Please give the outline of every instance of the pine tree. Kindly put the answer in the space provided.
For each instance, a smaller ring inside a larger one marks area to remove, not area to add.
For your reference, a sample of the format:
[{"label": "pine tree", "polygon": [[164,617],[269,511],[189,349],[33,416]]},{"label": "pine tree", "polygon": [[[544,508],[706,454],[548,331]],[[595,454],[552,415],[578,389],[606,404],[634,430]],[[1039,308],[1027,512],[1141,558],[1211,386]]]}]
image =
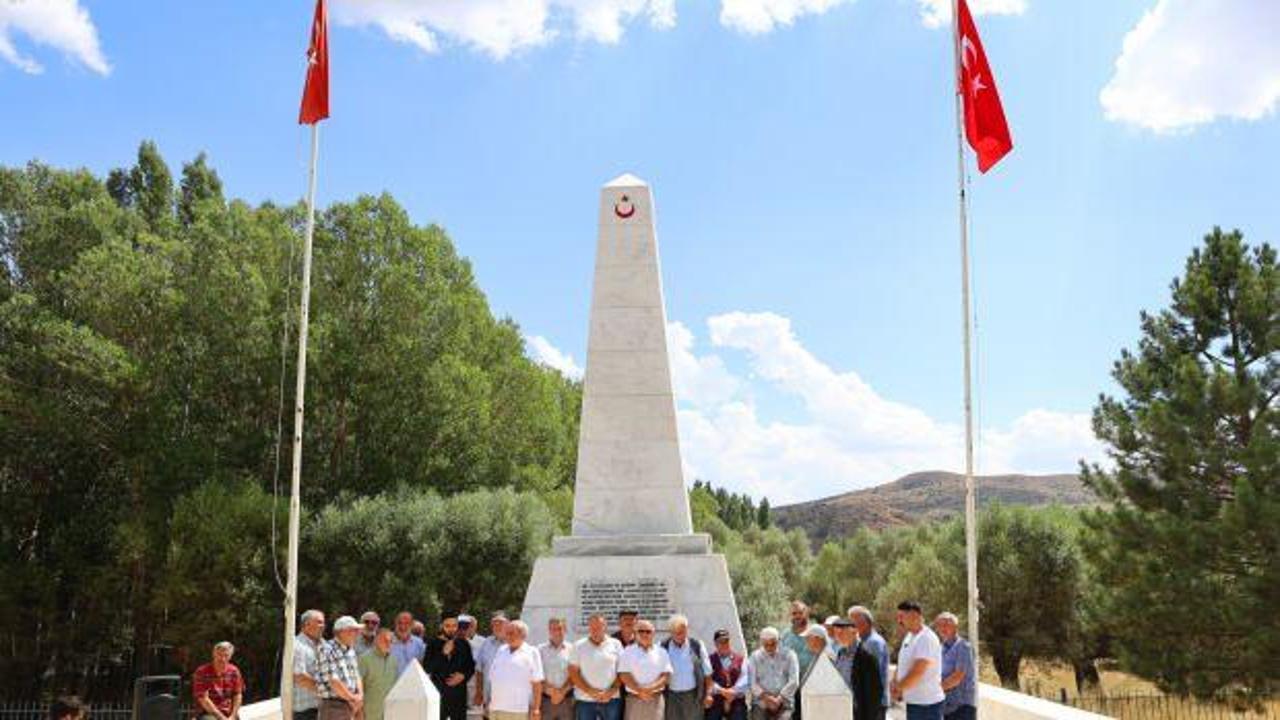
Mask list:
[{"label": "pine tree", "polygon": [[1106,504],[1088,516],[1087,549],[1096,568],[1109,629],[1126,666],[1171,691],[1205,696],[1224,690],[1239,695],[1255,695],[1280,689],[1280,506],[1280,284],[1273,247],[1250,248],[1239,233],[1215,229],[1187,261],[1184,278],[1173,281],[1171,306],[1158,314],[1141,316],[1142,335],[1136,351],[1123,351],[1112,373],[1124,397],[1102,396],[1094,414],[1094,431],[1109,447],[1111,466],[1086,467],[1082,478]]},{"label": "pine tree", "polygon": [[765,529],[769,528],[771,525],[770,505],[767,497],[762,499],[757,511],[757,523],[760,528]]}]

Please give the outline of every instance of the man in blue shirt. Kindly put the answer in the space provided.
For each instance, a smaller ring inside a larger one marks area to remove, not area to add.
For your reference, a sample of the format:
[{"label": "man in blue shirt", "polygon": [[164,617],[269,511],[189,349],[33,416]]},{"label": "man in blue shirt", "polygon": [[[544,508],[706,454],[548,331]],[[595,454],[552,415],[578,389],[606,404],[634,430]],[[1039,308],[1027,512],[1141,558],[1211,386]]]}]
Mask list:
[{"label": "man in blue shirt", "polygon": [[414,621],[413,615],[407,611],[402,611],[396,617],[394,625],[394,635],[390,652],[396,661],[397,675],[402,674],[407,667],[416,659],[420,664],[423,659],[425,648],[425,642],[411,632]]},{"label": "man in blue shirt", "polygon": [[976,720],[976,679],[971,645],[958,635],[958,618],[950,612],[943,612],[935,618],[934,627],[942,642],[942,661],[941,665],[942,687],[946,694],[943,710],[945,720]]},{"label": "man in blue shirt", "polygon": [[668,624],[669,638],[662,642],[662,647],[666,650],[670,660],[672,671],[665,693],[664,720],[703,720],[705,708],[712,704],[712,669],[706,648],[699,640],[689,636],[689,622],[685,616],[676,614],[670,618]]}]

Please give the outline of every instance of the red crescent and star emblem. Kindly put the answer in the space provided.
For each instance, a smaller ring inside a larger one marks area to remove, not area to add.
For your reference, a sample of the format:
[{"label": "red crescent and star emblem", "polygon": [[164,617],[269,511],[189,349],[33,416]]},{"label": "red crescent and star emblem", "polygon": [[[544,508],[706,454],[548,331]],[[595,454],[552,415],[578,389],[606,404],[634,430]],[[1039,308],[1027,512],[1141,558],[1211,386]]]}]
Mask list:
[{"label": "red crescent and star emblem", "polygon": [[633,216],[635,212],[635,207],[627,195],[623,195],[620,199],[614,206],[615,215],[622,219],[627,219]]}]

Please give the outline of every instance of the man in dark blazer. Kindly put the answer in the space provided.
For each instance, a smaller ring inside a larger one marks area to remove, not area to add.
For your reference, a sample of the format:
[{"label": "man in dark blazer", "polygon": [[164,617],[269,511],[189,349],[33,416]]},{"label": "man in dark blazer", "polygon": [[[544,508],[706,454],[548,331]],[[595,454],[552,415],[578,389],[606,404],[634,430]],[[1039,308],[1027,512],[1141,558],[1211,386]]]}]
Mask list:
[{"label": "man in dark blazer", "polygon": [[856,627],[852,621],[846,617],[837,619],[833,624],[842,647],[836,658],[836,666],[841,675],[852,691],[854,698],[853,720],[885,720],[885,708],[881,705],[884,691],[876,657],[865,648],[859,640]]}]

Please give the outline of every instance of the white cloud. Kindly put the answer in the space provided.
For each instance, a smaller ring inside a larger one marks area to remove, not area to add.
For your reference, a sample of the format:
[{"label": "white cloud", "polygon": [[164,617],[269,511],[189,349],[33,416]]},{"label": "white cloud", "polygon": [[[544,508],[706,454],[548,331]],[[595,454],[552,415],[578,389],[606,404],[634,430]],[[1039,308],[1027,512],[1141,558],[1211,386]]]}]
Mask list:
[{"label": "white cloud", "polygon": [[791,26],[798,17],[806,15],[820,15],[841,4],[852,2],[852,0],[722,0],[720,18],[722,24],[748,34],[760,34],[769,32],[780,26]]},{"label": "white cloud", "polygon": [[735,396],[741,387],[741,382],[728,371],[720,357],[712,355],[699,357],[693,353],[694,335],[685,325],[677,321],[668,323],[667,331],[668,353],[671,362],[673,382],[675,395],[684,401],[699,406],[713,406],[726,402]]},{"label": "white cloud", "polygon": [[110,67],[101,49],[96,29],[87,10],[80,6],[78,0],[0,0],[0,57],[27,73],[36,74],[43,72],[43,65],[34,58],[21,52],[15,42],[15,35],[24,35],[33,43],[53,47],[97,73],[104,75],[110,74]]},{"label": "white cloud", "polygon": [[619,42],[625,23],[645,16],[653,27],[670,28],[676,20],[674,0],[337,0],[332,14],[336,22],[349,25],[372,25],[380,28],[395,40],[412,44],[429,53],[438,52],[442,38],[485,52],[496,59],[502,59],[517,51],[544,45],[557,37],[567,27],[577,38],[609,44]]},{"label": "white cloud", "polygon": [[544,336],[532,335],[525,338],[533,360],[539,363],[555,369],[571,379],[580,380],[583,376],[583,368],[576,363],[572,356],[558,349],[548,340]]},{"label": "white cloud", "polygon": [[[989,15],[1022,15],[1026,10],[1026,0],[972,0],[969,4],[970,11],[974,16]],[[950,24],[952,17],[952,0],[919,0],[921,19],[925,26],[931,28],[939,28]]]},{"label": "white cloud", "polygon": [[1107,118],[1160,132],[1188,129],[1223,117],[1254,121],[1274,113],[1280,96],[1280,3],[1274,0],[1158,0],[1126,36],[1112,77],[1099,96]]},{"label": "white cloud", "polygon": [[[482,51],[499,61],[518,51],[542,46],[567,35],[583,40],[609,44],[619,43],[627,24],[644,19],[654,28],[667,29],[676,26],[676,0],[335,0],[332,13],[336,22],[347,25],[377,27],[394,40],[411,44],[431,54],[439,51],[446,42]],[[720,24],[745,34],[762,34],[794,24],[801,17],[821,14],[854,0],[720,0]],[[970,0],[974,14],[1022,14],[1027,0]],[[918,0],[925,25],[936,28],[950,20],[950,0]]]},{"label": "white cloud", "polygon": [[[963,437],[960,425],[939,422],[918,408],[881,396],[855,372],[837,372],[803,346],[786,318],[770,313],[732,313],[711,317],[707,323],[713,353],[697,355],[693,334],[677,322],[668,331],[683,450],[688,475],[781,503],[824,496],[885,482],[910,472],[928,469],[959,469],[963,462]],[[1080,458],[1101,459],[1102,449],[1092,435],[1088,416],[1034,408],[1005,427],[984,429],[979,444],[978,470],[984,473],[1020,472],[1024,473],[1073,472]],[[800,402],[803,417],[791,423],[763,418],[752,394],[773,391]],[[728,371],[723,354],[736,353],[746,360],[751,373],[745,378]]]},{"label": "white cloud", "polygon": [[[910,472],[933,469],[960,470],[963,462],[963,437],[960,425],[939,422],[917,407],[881,396],[854,371],[839,372],[812,354],[797,337],[788,319],[777,314],[732,312],[707,319],[710,352],[699,352],[697,336],[678,320],[668,323],[667,337],[686,475],[780,503],[816,498],[890,481]],[[1089,415],[1031,409],[1005,427],[986,427],[980,435],[978,469],[982,473],[1044,473],[1076,471],[1078,459],[1103,460],[1102,446],[1092,436]],[[576,379],[583,378],[583,367],[543,336],[529,335],[525,339],[532,359]],[[788,423],[765,416],[756,397],[771,392],[799,402],[799,418]],[[747,365],[747,373],[731,371],[728,360]]]}]

